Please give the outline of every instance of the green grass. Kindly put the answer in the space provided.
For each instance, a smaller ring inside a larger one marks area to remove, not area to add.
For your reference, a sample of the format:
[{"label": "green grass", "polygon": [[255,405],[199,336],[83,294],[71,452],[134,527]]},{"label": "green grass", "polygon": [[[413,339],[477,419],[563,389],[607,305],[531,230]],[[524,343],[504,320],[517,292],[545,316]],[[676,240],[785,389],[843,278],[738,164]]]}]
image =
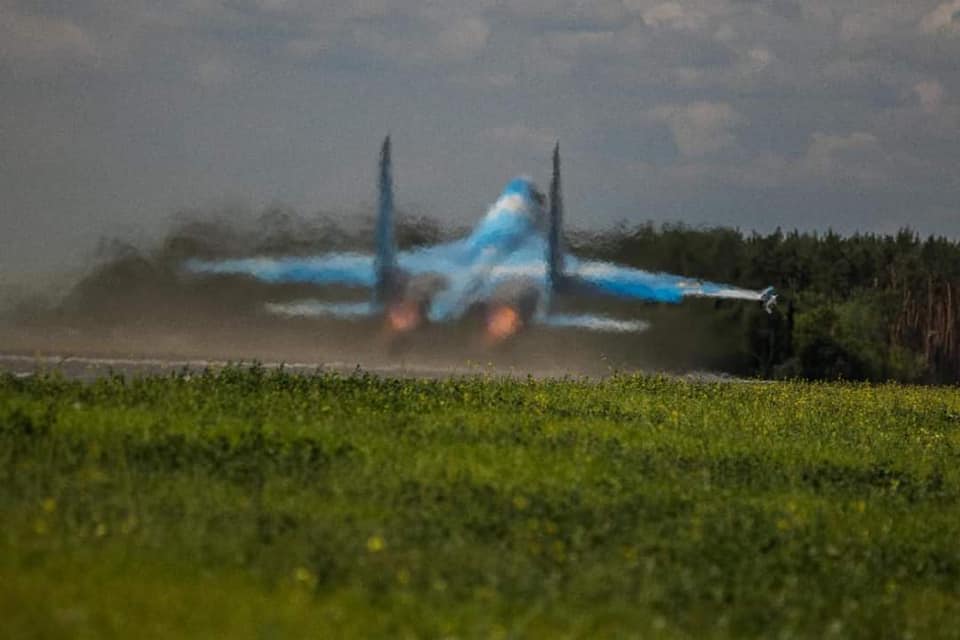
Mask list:
[{"label": "green grass", "polygon": [[23,380],[0,376],[0,621],[10,638],[557,637],[957,637],[960,618],[960,393],[952,389],[826,384],[693,384],[663,378],[623,377],[602,382],[482,380],[410,381],[329,375],[301,377],[255,369],[230,369],[214,374],[80,384],[53,377]]}]

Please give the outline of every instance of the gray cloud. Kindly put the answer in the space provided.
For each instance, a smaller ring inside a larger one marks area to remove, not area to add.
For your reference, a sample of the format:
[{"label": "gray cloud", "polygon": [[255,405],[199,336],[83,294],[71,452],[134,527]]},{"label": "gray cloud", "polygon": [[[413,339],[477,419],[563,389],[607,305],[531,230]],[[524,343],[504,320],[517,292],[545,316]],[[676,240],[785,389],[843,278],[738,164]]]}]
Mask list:
[{"label": "gray cloud", "polygon": [[957,2],[734,0],[533,0],[424,3],[407,0],[163,0],[0,1],[0,187],[5,195],[0,216],[0,271],[41,269],[80,258],[103,233],[160,233],[172,211],[236,199],[254,206],[281,200],[307,212],[335,208],[356,212],[373,200],[372,172],[379,137],[391,130],[395,136],[399,200],[459,224],[481,211],[513,172],[547,179],[549,147],[556,136],[563,142],[569,219],[580,226],[653,218],[757,228],[831,225],[844,230],[882,230],[913,223],[926,232],[960,234],[956,166],[960,152],[960,34]]},{"label": "gray cloud", "polygon": [[0,61],[8,71],[34,73],[44,70],[51,70],[59,66],[79,62],[93,62],[98,56],[98,47],[94,37],[85,29],[70,19],[55,16],[33,15],[17,11],[12,7],[0,6]]},{"label": "gray cloud", "polygon": [[920,26],[923,31],[929,33],[945,32],[944,33],[956,34],[960,33],[960,1],[956,0],[950,2],[946,2],[939,5],[932,11],[923,16]]},{"label": "gray cloud", "polygon": [[680,154],[689,157],[700,157],[714,153],[735,143],[735,137],[731,130],[743,119],[728,103],[708,102],[701,101],[678,106],[674,105],[659,106],[651,110],[651,114],[655,119],[665,121],[670,128]]}]

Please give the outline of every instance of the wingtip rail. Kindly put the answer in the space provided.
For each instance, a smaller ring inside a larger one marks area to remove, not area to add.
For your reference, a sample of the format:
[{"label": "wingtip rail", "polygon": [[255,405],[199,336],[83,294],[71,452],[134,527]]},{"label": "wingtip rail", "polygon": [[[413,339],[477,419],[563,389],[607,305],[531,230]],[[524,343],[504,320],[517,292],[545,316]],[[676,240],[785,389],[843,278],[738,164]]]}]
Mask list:
[{"label": "wingtip rail", "polygon": [[770,286],[763,290],[760,295],[760,300],[764,309],[768,314],[772,313],[777,301],[777,294],[774,287]]}]

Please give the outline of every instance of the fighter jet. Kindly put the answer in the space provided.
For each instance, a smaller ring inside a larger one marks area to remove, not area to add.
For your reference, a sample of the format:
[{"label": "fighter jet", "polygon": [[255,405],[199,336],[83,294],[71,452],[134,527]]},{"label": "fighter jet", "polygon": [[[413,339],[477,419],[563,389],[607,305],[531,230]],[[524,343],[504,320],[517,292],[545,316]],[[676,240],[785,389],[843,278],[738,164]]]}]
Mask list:
[{"label": "fighter jet", "polygon": [[391,144],[389,136],[384,140],[379,161],[379,196],[375,253],[333,252],[307,257],[249,257],[215,260],[189,259],[184,267],[193,274],[245,275],[270,283],[308,283],[319,286],[336,285],[365,288],[371,293],[368,301],[334,303],[317,300],[267,304],[268,311],[285,315],[330,316],[342,318],[383,317],[386,329],[394,335],[406,334],[427,324],[455,321],[479,306],[484,312],[485,334],[490,343],[502,342],[534,324],[614,332],[642,331],[648,325],[640,320],[624,320],[602,315],[558,313],[554,308],[557,295],[602,296],[665,303],[679,303],[688,296],[758,301],[770,313],[777,299],[772,286],[759,291],[680,276],[637,269],[606,262],[580,259],[565,249],[562,230],[563,210],[561,186],[559,144],[554,148],[549,200],[528,177],[513,178],[469,235],[451,242],[399,252],[395,242]]}]

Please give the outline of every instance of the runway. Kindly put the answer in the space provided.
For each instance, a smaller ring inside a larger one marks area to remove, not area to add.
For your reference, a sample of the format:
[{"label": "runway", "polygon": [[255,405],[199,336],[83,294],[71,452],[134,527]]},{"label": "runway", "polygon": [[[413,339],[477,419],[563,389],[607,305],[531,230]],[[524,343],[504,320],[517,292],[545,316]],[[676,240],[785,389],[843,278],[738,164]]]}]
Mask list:
[{"label": "runway", "polygon": [[647,334],[626,337],[558,329],[535,328],[523,333],[517,340],[487,349],[471,325],[431,326],[399,343],[386,341],[378,324],[218,315],[202,316],[189,306],[176,308],[184,317],[163,316],[165,306],[153,309],[153,318],[144,311],[131,318],[114,318],[100,322],[68,321],[13,325],[0,323],[0,370],[20,377],[56,371],[67,378],[86,381],[117,374],[130,378],[218,369],[231,365],[260,366],[304,375],[319,372],[362,373],[401,378],[487,377],[603,379],[619,373],[665,373],[679,378],[706,381],[735,379],[726,375],[707,372],[692,359],[677,358],[674,352],[692,344],[687,338],[678,342],[651,339]]},{"label": "runway", "polygon": [[[526,377],[528,373],[515,370],[480,366],[434,367],[411,364],[382,364],[370,367],[344,361],[320,362],[269,362],[196,359],[127,358],[91,357],[64,355],[31,356],[16,354],[0,354],[0,372],[12,374],[17,377],[27,377],[39,374],[57,372],[66,378],[87,381],[111,375],[121,375],[128,378],[202,372],[206,370],[215,370],[230,366],[259,366],[272,370],[280,369],[294,374],[339,373],[344,375],[365,373],[387,377],[412,378],[440,378],[458,376]],[[544,372],[537,372],[533,377],[556,377]]]},{"label": "runway", "polygon": [[[392,378],[438,379],[455,377],[532,378],[538,379],[559,378],[588,380],[599,380],[608,376],[576,374],[559,370],[548,371],[544,370],[532,371],[486,365],[470,365],[441,367],[410,364],[384,364],[368,367],[343,361],[315,363],[301,362],[273,362],[162,358],[118,358],[59,355],[32,356],[0,353],[0,374],[8,373],[19,378],[56,373],[68,379],[89,382],[108,376],[117,375],[130,379],[141,377],[197,374],[207,370],[215,370],[230,366],[259,366],[269,370],[279,370],[298,375],[333,373],[344,375],[360,375],[367,374]],[[671,372],[656,371],[634,372],[655,375],[665,375],[690,382],[704,383],[723,382],[759,382],[715,372],[695,371],[680,374]]]},{"label": "runway", "polygon": [[563,336],[555,333],[531,333],[507,349],[491,350],[472,348],[468,331],[441,328],[413,337],[400,348],[384,342],[376,330],[345,323],[338,324],[296,321],[265,321],[261,324],[205,325],[196,322],[175,328],[130,324],[111,327],[52,325],[38,328],[0,327],[0,371],[20,376],[57,371],[69,379],[90,380],[113,374],[132,376],[167,375],[182,371],[195,372],[234,365],[251,366],[255,363],[269,369],[280,368],[295,373],[335,372],[345,374],[361,372],[390,377],[437,378],[455,376],[476,376],[556,378],[565,377],[600,377],[611,372],[610,361],[583,346],[575,351],[561,349]]}]

